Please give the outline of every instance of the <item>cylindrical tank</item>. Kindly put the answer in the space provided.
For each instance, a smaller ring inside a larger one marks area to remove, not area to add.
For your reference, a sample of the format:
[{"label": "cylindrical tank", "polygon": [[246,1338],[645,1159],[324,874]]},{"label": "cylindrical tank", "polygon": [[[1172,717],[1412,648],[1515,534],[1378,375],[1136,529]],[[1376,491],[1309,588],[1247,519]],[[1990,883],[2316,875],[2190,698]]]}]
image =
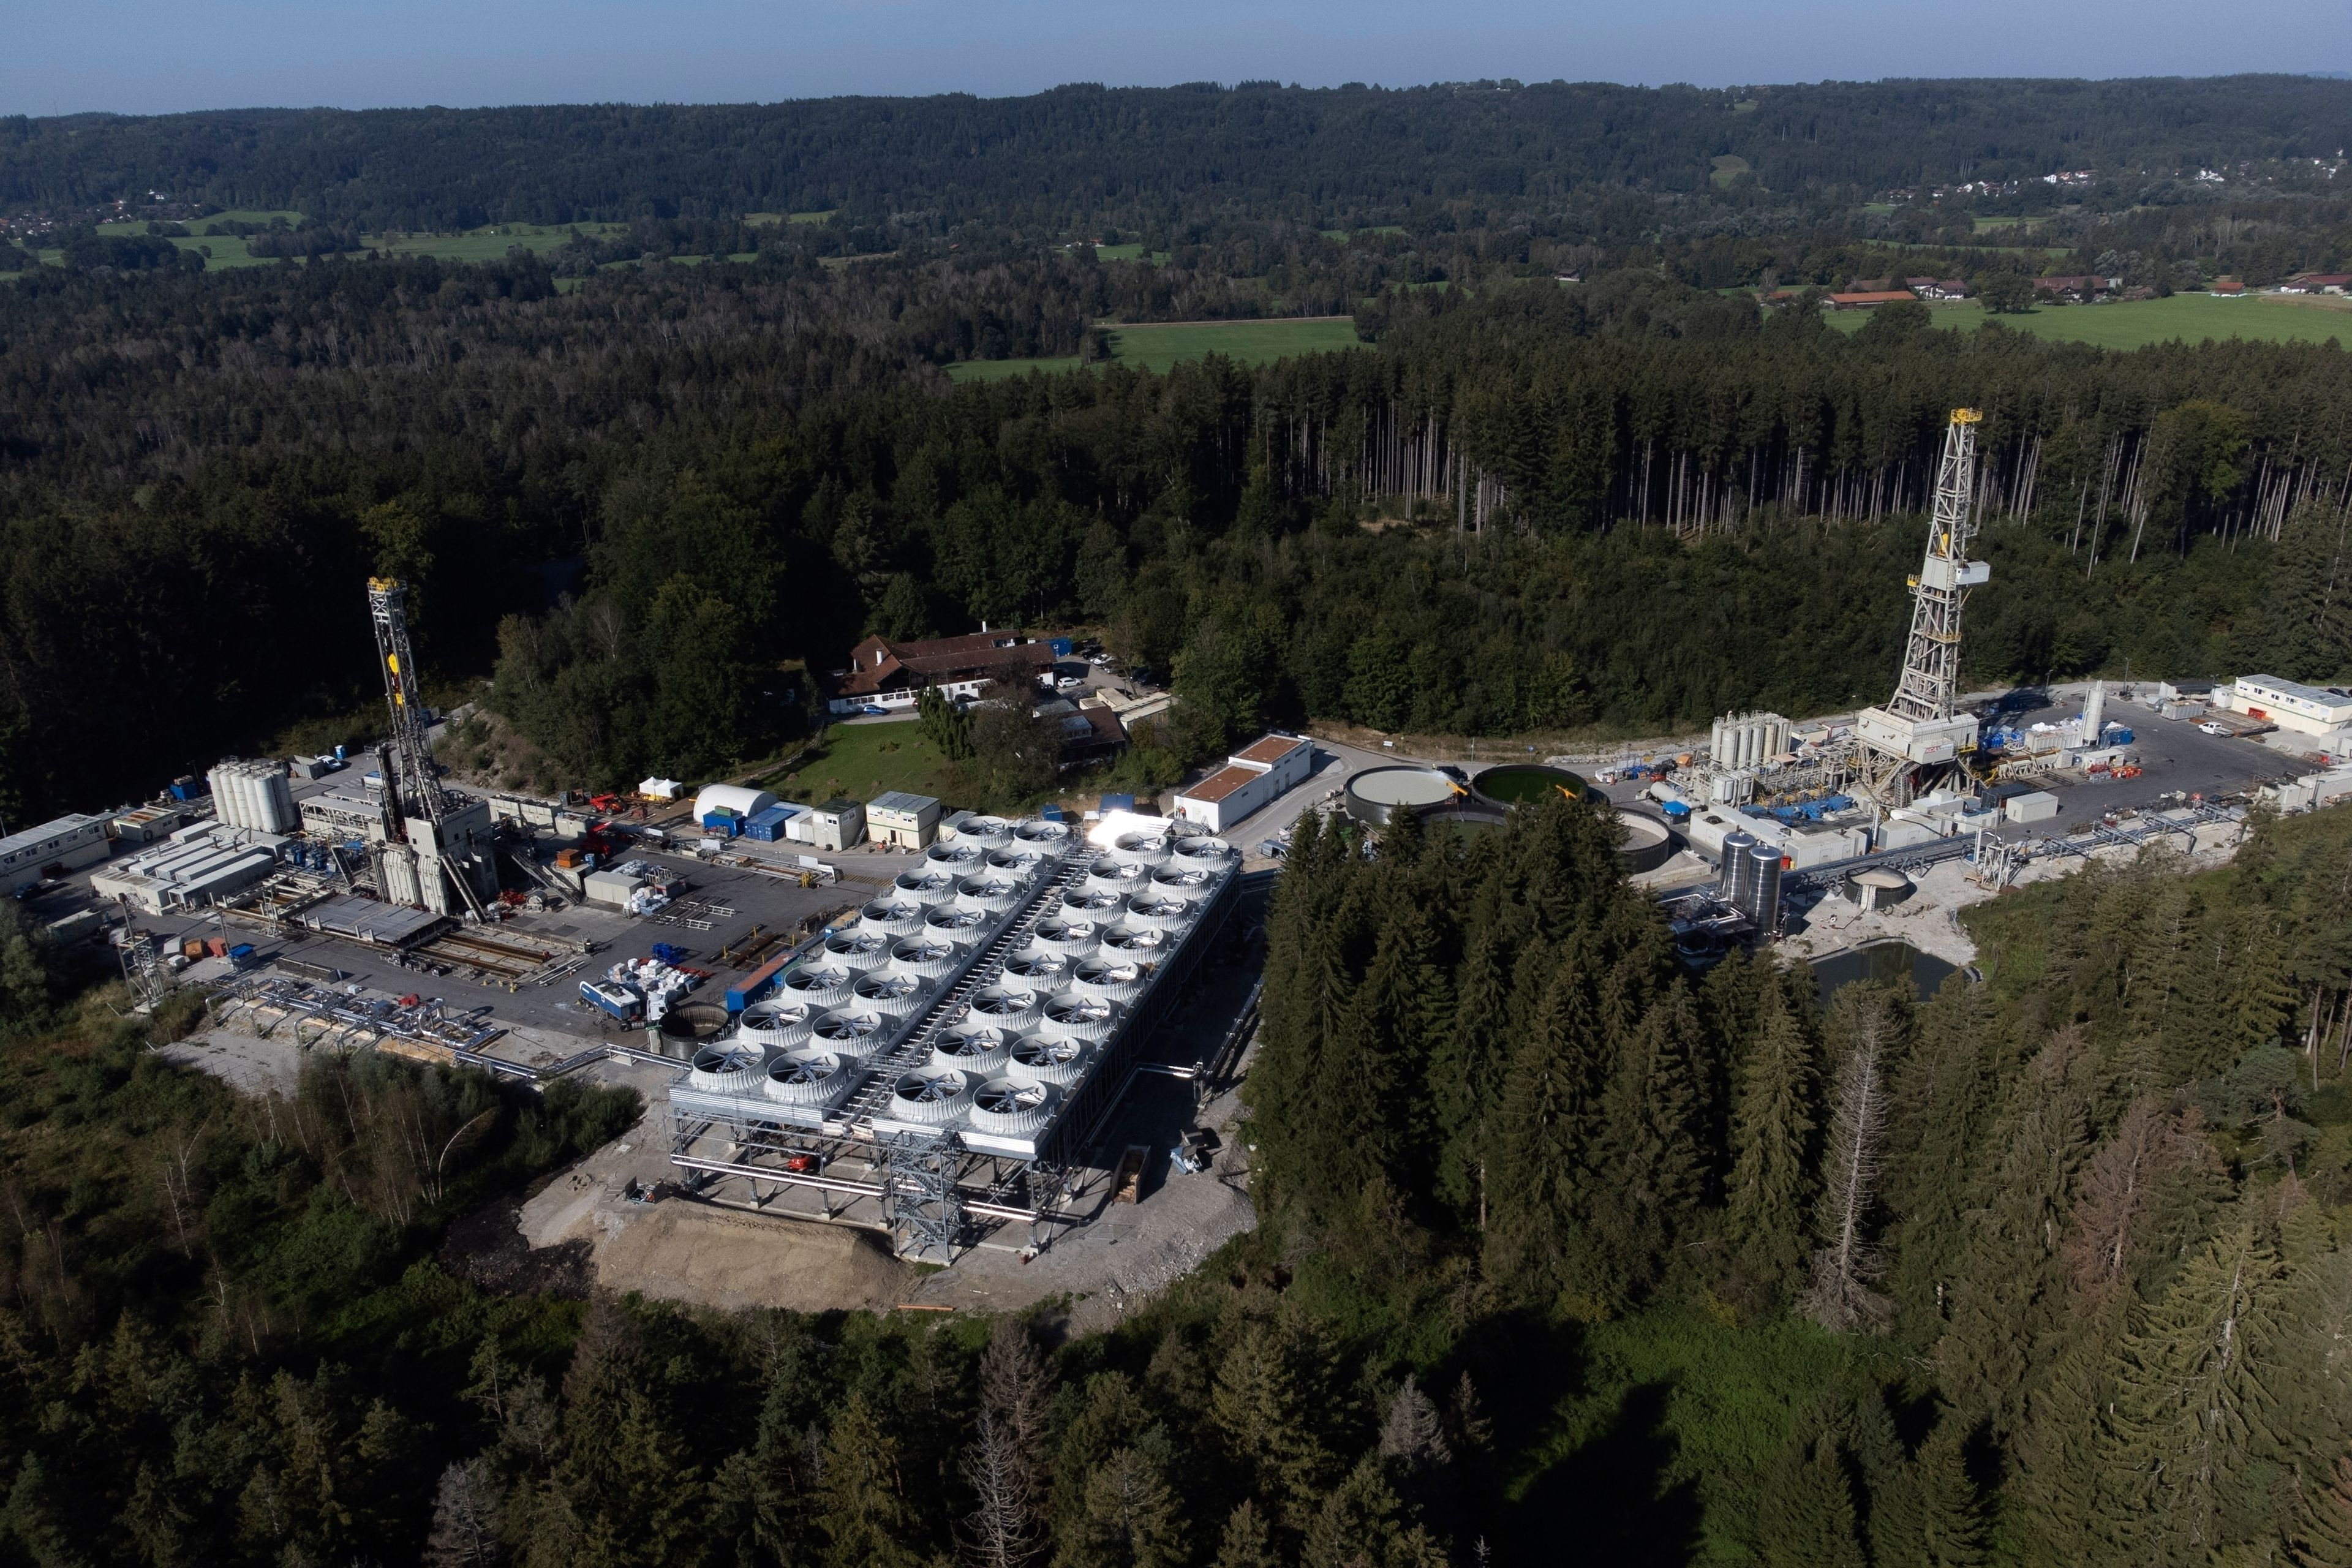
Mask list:
[{"label": "cylindrical tank", "polygon": [[299,825],[299,819],[290,792],[290,781],[286,772],[276,763],[271,763],[262,783],[267,819],[263,826],[265,831],[279,834],[293,832]]},{"label": "cylindrical tank", "polygon": [[1742,830],[1736,830],[1725,837],[1721,846],[1717,896],[1726,901],[1738,906],[1738,894],[1746,880],[1746,874],[1741,868],[1746,861],[1748,851],[1757,841],[1753,835]]},{"label": "cylindrical tank", "polygon": [[1892,907],[1908,898],[1914,890],[1913,884],[1905,874],[1891,868],[1877,867],[1853,873],[1848,877],[1843,889],[1845,897],[1858,904],[1865,911]]},{"label": "cylindrical tank", "polygon": [[1748,857],[1754,868],[1748,881],[1749,904],[1747,911],[1759,927],[1767,931],[1778,928],[1783,868],[1781,852],[1777,845],[1759,843],[1751,847]]},{"label": "cylindrical tank", "polygon": [[[669,1039],[682,1041],[709,1041],[722,1034],[728,1026],[729,1016],[723,1007],[711,1003],[690,1002],[670,1006],[664,1014],[658,1026],[660,1034]],[[745,1047],[757,1058],[757,1047]]]},{"label": "cylindrical tank", "polygon": [[1664,864],[1674,852],[1672,835],[1666,824],[1645,812],[1619,808],[1613,816],[1625,835],[1619,847],[1619,860],[1628,871],[1637,874],[1650,871]]}]

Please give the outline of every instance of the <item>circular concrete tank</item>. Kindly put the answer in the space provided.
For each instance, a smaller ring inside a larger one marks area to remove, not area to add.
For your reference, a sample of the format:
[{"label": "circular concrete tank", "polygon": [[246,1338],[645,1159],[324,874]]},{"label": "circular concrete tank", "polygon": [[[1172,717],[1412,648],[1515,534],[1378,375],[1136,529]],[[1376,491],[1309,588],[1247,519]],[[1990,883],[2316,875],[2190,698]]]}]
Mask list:
[{"label": "circular concrete tank", "polygon": [[1854,872],[1846,879],[1843,890],[1844,896],[1865,910],[1891,907],[1909,898],[1915,889],[1912,881],[1902,872],[1888,867],[1877,867]]},{"label": "circular concrete tank", "polygon": [[1475,776],[1472,786],[1476,795],[1486,801],[1506,807],[1522,803],[1534,804],[1554,797],[1563,790],[1572,796],[1582,796],[1588,788],[1586,781],[1576,773],[1561,769],[1534,763],[1507,763],[1485,769]]},{"label": "circular concrete tank", "polygon": [[1466,792],[1454,779],[1438,769],[1407,764],[1391,764],[1370,768],[1355,773],[1348,780],[1343,799],[1349,816],[1370,826],[1384,826],[1397,809],[1422,815],[1466,797]]},{"label": "circular concrete tank", "polygon": [[1620,808],[1614,812],[1615,820],[1624,830],[1625,836],[1619,847],[1619,858],[1628,871],[1636,874],[1652,870],[1664,864],[1674,854],[1673,834],[1664,820],[1643,812]]}]

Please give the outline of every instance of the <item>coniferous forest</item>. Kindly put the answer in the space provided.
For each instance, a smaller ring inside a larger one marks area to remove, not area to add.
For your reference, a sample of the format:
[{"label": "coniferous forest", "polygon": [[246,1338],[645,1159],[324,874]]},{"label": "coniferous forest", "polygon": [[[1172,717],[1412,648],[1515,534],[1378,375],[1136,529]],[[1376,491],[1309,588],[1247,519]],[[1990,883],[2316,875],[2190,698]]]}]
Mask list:
[{"label": "coniferous forest", "polygon": [[[1484,82],[1421,89],[1070,88],[1024,100],[0,119],[0,763],[7,825],[137,798],[224,755],[365,740],[382,710],[360,580],[404,578],[434,701],[478,700],[535,746],[535,791],[732,773],[805,738],[820,678],[861,637],[1087,626],[1174,690],[1136,761],[1160,778],[1279,723],[1522,742],[1655,733],[1738,707],[1817,714],[1885,690],[1948,411],[1980,407],[1982,554],[1965,654],[1971,679],[2352,673],[2352,375],[2336,343],[2176,342],[2113,353],[1890,305],[1845,332],[1813,308],[1819,290],[1914,272],[2031,292],[2033,277],[2095,272],[2150,294],[2352,268],[2352,83],[2280,77],[2167,82],[1892,82],[1709,90]],[[1562,800],[1482,837],[1299,830],[1266,919],[1264,1026],[1245,1088],[1255,1228],[1106,1333],[1073,1334],[1055,1308],[1016,1319],[692,1310],[523,1275],[484,1287],[453,1245],[637,1122],[630,1094],[319,1057],[287,1093],[245,1096],[156,1052],[199,1020],[189,998],[136,1016],[0,899],[0,1567],[662,1564],[662,1568],[1509,1568],[1565,1561],[1893,1568],[2166,1563],[2352,1568],[2352,811],[2255,822],[2224,869],[2149,856],[2019,889],[1966,912],[1978,963],[1929,997],[1742,959],[1684,969],[1655,907],[1622,883],[1607,820]],[[1313,315],[1352,318],[1355,347],[1271,363],[1101,363],[1121,324]],[[530,222],[580,231],[473,264],[395,253],[385,234]],[[258,266],[208,268],[164,213],[235,224]],[[973,380],[971,362],[1056,356],[1081,369]],[[98,231],[142,199],[160,214],[148,234]]]},{"label": "coniferous forest", "polygon": [[[1265,1035],[1246,1087],[1260,1225],[1110,1333],[1067,1339],[1055,1321],[709,1312],[612,1298],[485,1294],[436,1260],[440,1228],[492,1192],[611,1135],[634,1111],[608,1092],[520,1104],[475,1079],[318,1061],[293,1097],[252,1101],[142,1050],[147,1026],[47,1003],[22,937],[0,953],[14,1013],[50,1006],[6,1054],[9,1268],[0,1321],[0,1562],[870,1564],[1416,1564],[1590,1561],[1872,1564],[2352,1563],[2352,1373],[2341,1350],[2352,1289],[2352,1085],[2344,1062],[2352,975],[2352,816],[2263,822],[2230,868],[2190,874],[2159,856],[2038,885],[1970,912],[1983,981],[1956,976],[1933,996],[1857,984],[1821,1008],[1810,976],[1733,959],[1698,979],[1678,971],[1656,910],[1620,882],[1606,820],[1562,801],[1478,839],[1392,832],[1373,863],[1334,834],[1304,834],[1269,921]],[[444,1173],[411,1152],[473,1127]]]}]

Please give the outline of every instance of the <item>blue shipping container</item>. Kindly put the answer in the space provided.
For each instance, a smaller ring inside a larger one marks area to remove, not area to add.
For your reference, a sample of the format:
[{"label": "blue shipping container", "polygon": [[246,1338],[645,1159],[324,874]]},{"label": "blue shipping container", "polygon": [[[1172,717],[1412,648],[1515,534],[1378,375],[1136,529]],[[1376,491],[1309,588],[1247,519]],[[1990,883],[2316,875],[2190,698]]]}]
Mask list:
[{"label": "blue shipping container", "polygon": [[1055,822],[1063,822],[1066,820],[1061,807],[1057,805],[1049,804],[1039,807],[1039,816],[1044,820]]},{"label": "blue shipping container", "polygon": [[727,837],[735,837],[739,829],[739,819],[731,813],[724,811],[714,811],[701,817],[701,826],[706,832]]},{"label": "blue shipping container", "polygon": [[742,829],[744,836],[752,840],[761,842],[774,842],[786,837],[786,826],[793,813],[782,806],[773,806],[763,810],[744,820]]},{"label": "blue shipping container", "polygon": [[1120,810],[1133,812],[1136,805],[1135,796],[1130,793],[1103,794],[1100,802],[1100,809],[1104,811]]},{"label": "blue shipping container", "polygon": [[2135,742],[2135,731],[2131,729],[2116,725],[2106,726],[2103,738],[2105,743],[2110,745],[2129,745]]},{"label": "blue shipping container", "polygon": [[1055,637],[1048,639],[1049,649],[1057,658],[1070,657],[1074,650],[1073,639],[1066,637]]}]

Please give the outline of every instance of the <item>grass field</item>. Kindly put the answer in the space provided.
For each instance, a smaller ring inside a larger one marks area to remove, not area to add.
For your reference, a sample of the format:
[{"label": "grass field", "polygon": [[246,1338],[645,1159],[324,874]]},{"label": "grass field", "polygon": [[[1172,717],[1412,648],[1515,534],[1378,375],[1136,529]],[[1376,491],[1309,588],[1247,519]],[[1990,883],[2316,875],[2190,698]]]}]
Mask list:
[{"label": "grass field", "polygon": [[[2164,299],[2082,306],[2045,307],[2022,315],[1998,317],[2005,328],[2049,338],[2126,350],[2175,340],[2196,343],[2206,339],[2317,342],[2331,339],[2352,346],[2352,306],[2332,306],[2260,298],[2223,299],[2207,294],[2185,293]],[[1960,302],[1930,306],[1937,327],[1972,331],[1990,317],[1974,303]],[[1850,332],[1859,330],[1869,312],[1843,310],[1828,317],[1832,327]]]},{"label": "grass field", "polygon": [[[1178,363],[1216,353],[1250,363],[1358,345],[1350,317],[1239,321],[1123,325],[1111,330],[1113,359],[1134,367],[1163,372]],[[1080,361],[1073,356],[1045,359],[966,362],[947,367],[951,379],[991,381],[1038,370],[1051,374],[1077,368]]]},{"label": "grass field", "polygon": [[791,777],[781,772],[756,781],[759,786],[793,802],[819,802],[838,795],[865,803],[885,790],[898,789],[938,797],[949,792],[948,763],[921,735],[919,722],[908,721],[835,726],[828,729],[817,751],[801,763]]},{"label": "grass field", "polygon": [[1744,158],[1729,154],[1715,156],[1711,160],[1712,171],[1709,182],[1717,188],[1728,188],[1738,174],[1752,172],[1751,167]]}]

